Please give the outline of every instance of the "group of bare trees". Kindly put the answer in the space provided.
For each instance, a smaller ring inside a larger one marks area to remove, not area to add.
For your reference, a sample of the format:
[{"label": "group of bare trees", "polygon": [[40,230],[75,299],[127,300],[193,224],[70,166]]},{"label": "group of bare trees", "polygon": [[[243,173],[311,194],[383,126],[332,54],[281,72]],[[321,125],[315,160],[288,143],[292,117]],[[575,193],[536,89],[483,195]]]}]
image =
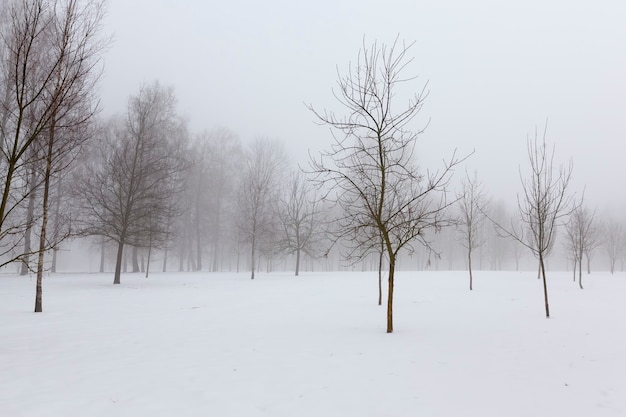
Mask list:
[{"label": "group of bare trees", "polygon": [[[506,219],[491,203],[476,174],[465,179],[457,193],[450,192],[452,173],[467,157],[458,157],[454,150],[435,170],[417,164],[418,140],[423,130],[414,124],[427,96],[426,87],[404,90],[415,82],[415,76],[405,74],[413,59],[408,55],[413,44],[363,44],[355,65],[339,76],[335,96],[341,111],[310,109],[320,124],[330,126],[334,139],[328,149],[311,158],[308,170],[292,170],[287,164],[288,157],[279,142],[261,138],[245,148],[235,133],[223,128],[192,135],[177,111],[174,90],[156,82],[144,85],[129,99],[125,114],[96,124],[97,102],[95,95],[102,53],[108,44],[99,31],[103,10],[101,1],[10,0],[0,14],[0,170],[3,175],[0,206],[0,266],[20,261],[23,273],[37,270],[36,311],[41,311],[41,283],[46,252],[55,251],[62,240],[73,234],[96,238],[102,249],[101,271],[107,246],[115,249],[114,285],[120,283],[129,250],[135,272],[140,270],[138,256],[147,256],[146,277],[154,250],[160,250],[164,272],[172,252],[178,257],[178,269],[218,271],[236,256],[237,270],[243,257],[253,280],[263,258],[270,269],[275,256],[294,256],[296,276],[300,271],[302,254],[313,258],[339,247],[344,257],[354,263],[373,255],[387,264],[387,332],[392,332],[395,273],[400,254],[422,252],[438,257],[440,252],[434,242],[445,227],[455,225],[468,267],[470,291],[474,288],[473,255],[483,245],[497,246],[482,233],[487,225],[535,255],[543,288],[546,316],[550,317],[545,262],[555,244],[558,228],[566,227],[567,250],[582,287],[582,258],[586,257],[588,271],[594,249],[604,245],[612,273],[626,243],[621,224],[609,224],[601,241],[596,214],[575,202],[569,186],[573,165],[554,167],[554,148],[548,147],[545,134],[528,140],[529,172],[520,172],[522,191],[518,199],[518,221]],[[379,304],[383,288],[379,280]]]},{"label": "group of bare trees", "polygon": [[[2,248],[1,265],[21,260],[24,272],[35,269],[37,276],[35,311],[42,311],[42,282],[45,252],[56,247],[69,233],[61,215],[59,194],[63,175],[81,152],[83,145],[93,136],[92,122],[98,110],[94,87],[100,74],[101,55],[108,41],[99,34],[103,13],[103,2],[68,0],[62,1],[40,0],[4,1],[0,17],[0,167],[3,176],[0,207],[0,244]],[[35,263],[31,263],[31,255],[37,255]]]}]

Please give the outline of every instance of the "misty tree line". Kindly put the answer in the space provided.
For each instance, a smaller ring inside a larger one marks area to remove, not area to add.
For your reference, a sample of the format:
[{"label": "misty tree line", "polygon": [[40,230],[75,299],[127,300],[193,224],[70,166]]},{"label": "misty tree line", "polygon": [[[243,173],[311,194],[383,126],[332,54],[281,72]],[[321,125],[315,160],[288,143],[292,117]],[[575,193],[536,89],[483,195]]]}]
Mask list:
[{"label": "misty tree line", "polygon": [[517,270],[524,249],[535,257],[543,284],[546,312],[549,318],[546,265],[559,240],[582,289],[583,258],[589,272],[592,256],[604,247],[612,273],[625,248],[623,224],[610,220],[605,226],[569,188],[573,165],[553,166],[555,148],[548,146],[545,132],[527,140],[529,168],[513,215],[505,205],[492,203],[476,175],[467,174],[455,191],[452,174],[472,155],[458,156],[453,150],[434,171],[416,164],[417,141],[422,131],[414,123],[429,93],[412,85],[416,78],[404,73],[413,60],[408,54],[412,45],[395,40],[391,45],[364,42],[355,65],[339,76],[334,96],[340,111],[321,110],[309,104],[313,118],[333,131],[329,148],[311,157],[307,167],[292,167],[280,141],[260,138],[245,147],[235,132],[224,128],[193,134],[178,113],[174,89],[155,82],[143,85],[128,98],[127,110],[107,120],[101,120],[96,87],[102,68],[102,56],[110,41],[100,33],[104,2],[98,1],[9,0],[0,13],[1,32],[0,129],[2,148],[0,167],[4,178],[0,208],[0,267],[18,263],[21,274],[37,273],[36,311],[41,311],[41,281],[46,268],[56,271],[57,252],[67,238],[90,239],[100,247],[100,270],[104,270],[108,257],[114,260],[114,284],[120,284],[122,271],[148,271],[158,253],[159,270],[198,271],[249,270],[253,280],[258,269],[272,270],[288,256],[297,276],[303,260],[344,258],[351,267],[379,269],[379,304],[382,304],[382,270],[387,274],[387,332],[393,332],[394,271],[406,264],[411,270],[441,264],[444,256],[461,248],[471,290],[474,286],[473,266],[501,269],[506,258],[515,260]]}]

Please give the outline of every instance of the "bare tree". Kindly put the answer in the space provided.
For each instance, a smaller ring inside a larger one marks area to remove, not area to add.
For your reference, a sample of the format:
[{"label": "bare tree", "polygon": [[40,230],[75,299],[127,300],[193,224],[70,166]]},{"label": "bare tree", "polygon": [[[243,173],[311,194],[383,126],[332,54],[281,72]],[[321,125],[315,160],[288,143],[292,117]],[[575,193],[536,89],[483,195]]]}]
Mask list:
[{"label": "bare tree", "polygon": [[[569,250],[572,255],[574,264],[574,279],[575,281],[576,271],[578,268],[578,279],[579,287],[583,290],[582,279],[582,260],[584,255],[586,256],[589,264],[589,254],[597,245],[599,240],[597,230],[595,223],[595,213],[590,211],[581,204],[574,209],[566,226],[568,247]],[[590,267],[588,264],[588,272]]]},{"label": "bare tree", "polygon": [[407,77],[402,73],[412,61],[407,55],[412,44],[407,45],[396,40],[391,46],[372,44],[368,47],[364,44],[355,66],[344,76],[339,75],[338,90],[333,95],[348,114],[341,117],[330,111],[319,112],[309,106],[321,124],[331,126],[335,138],[329,150],[322,152],[318,158],[311,158],[310,170],[319,186],[327,191],[324,198],[335,202],[342,212],[336,222],[339,232],[335,239],[349,242],[348,258],[361,258],[370,253],[378,253],[382,238],[389,264],[387,311],[387,333],[393,332],[393,296],[396,262],[399,252],[404,248],[411,250],[411,242],[418,241],[430,249],[430,242],[425,234],[429,230],[436,230],[451,223],[445,211],[452,202],[447,200],[446,193],[453,167],[460,162],[454,154],[437,172],[420,173],[414,159],[415,146],[420,130],[411,130],[411,123],[420,110],[426,95],[424,89],[408,98],[406,107],[397,110],[398,95],[404,84],[412,82],[415,77]]},{"label": "bare tree", "polygon": [[295,276],[299,276],[301,255],[303,253],[314,257],[320,240],[320,229],[319,208],[320,204],[316,199],[310,185],[304,177],[299,173],[293,173],[288,182],[279,201],[278,210],[282,231],[278,244],[281,252],[296,255]]},{"label": "bare tree", "polygon": [[484,244],[484,238],[482,234],[482,226],[486,217],[485,213],[488,205],[488,201],[482,185],[478,180],[476,173],[471,179],[468,174],[462,184],[462,192],[457,196],[459,204],[460,217],[458,225],[461,236],[461,244],[467,251],[467,256],[469,276],[469,288],[473,291],[472,256],[473,251]]},{"label": "bare tree", "polygon": [[55,113],[68,100],[61,92],[69,90],[72,81],[64,80],[59,84],[59,74],[71,51],[60,52],[55,35],[59,16],[53,2],[46,0],[4,1],[0,38],[0,169],[4,180],[1,185],[0,216],[0,241],[3,257],[2,266],[28,255],[17,249],[25,230],[33,225],[34,218],[18,213],[22,204],[37,187],[42,178],[32,176],[32,169],[42,157],[39,152],[33,151],[33,146],[43,135]]},{"label": "bare tree", "polygon": [[533,141],[529,138],[527,142],[530,171],[529,176],[524,178],[520,172],[523,190],[522,196],[518,198],[518,205],[522,222],[522,227],[516,228],[512,222],[510,228],[505,228],[496,223],[502,234],[513,238],[530,250],[538,260],[538,267],[540,276],[543,280],[543,288],[546,317],[550,318],[545,262],[547,256],[554,244],[558,227],[571,212],[575,208],[573,198],[567,193],[573,169],[573,164],[571,159],[566,167],[561,166],[555,174],[554,169],[554,147],[548,150],[546,142],[546,130],[540,140],[536,131]]},{"label": "bare tree", "polygon": [[240,218],[238,224],[241,235],[250,246],[250,259],[251,279],[255,279],[256,261],[261,245],[273,242],[271,235],[276,232],[277,228],[274,217],[280,181],[285,161],[285,156],[282,146],[279,142],[260,139],[253,143],[248,153],[240,179],[241,181],[238,202]]},{"label": "bare tree", "polygon": [[54,104],[52,113],[46,127],[41,154],[45,163],[42,168],[42,216],[40,229],[37,268],[37,284],[35,312],[42,312],[41,287],[44,268],[44,255],[47,248],[55,248],[68,234],[59,235],[58,228],[55,234],[48,233],[49,205],[53,175],[59,176],[68,169],[86,141],[91,137],[90,125],[97,110],[94,89],[99,74],[98,67],[101,53],[106,44],[98,38],[100,24],[103,17],[103,7],[101,2],[90,2],[82,3],[76,0],[67,0],[67,2],[56,4],[56,17],[52,26],[52,44],[55,56],[59,56],[53,85],[46,92]]},{"label": "bare tree", "polygon": [[118,244],[114,284],[119,284],[125,245],[147,248],[158,247],[167,242],[169,216],[176,212],[177,194],[180,189],[180,174],[185,164],[183,151],[186,147],[186,131],[175,111],[175,97],[172,89],[162,87],[157,83],[141,87],[138,95],[130,98],[126,119],[123,124],[114,122],[101,140],[100,157],[86,167],[80,174],[82,181],[77,189],[84,215],[82,221],[84,234],[103,236]]},{"label": "bare tree", "polygon": [[624,228],[623,223],[612,218],[607,221],[607,222],[604,228],[604,239],[603,246],[609,260],[609,268],[612,275],[615,270],[615,265],[617,260],[623,257],[624,251],[626,248],[626,234]]}]

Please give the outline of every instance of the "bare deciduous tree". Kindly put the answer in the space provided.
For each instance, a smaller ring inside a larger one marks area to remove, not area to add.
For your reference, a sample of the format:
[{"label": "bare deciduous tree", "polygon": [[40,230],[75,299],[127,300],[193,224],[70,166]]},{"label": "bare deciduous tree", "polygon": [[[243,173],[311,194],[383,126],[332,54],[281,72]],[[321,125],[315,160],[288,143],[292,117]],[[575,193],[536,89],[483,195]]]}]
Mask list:
[{"label": "bare deciduous tree", "polygon": [[99,55],[105,43],[98,38],[99,25],[102,15],[102,3],[94,1],[83,2],[73,1],[28,0],[28,1],[4,1],[0,32],[0,167],[4,180],[1,187],[0,216],[0,243],[3,247],[3,265],[28,255],[28,249],[23,253],[16,249],[26,229],[31,227],[35,217],[18,213],[22,204],[45,178],[41,175],[33,176],[33,169],[45,172],[46,159],[46,152],[55,127],[64,128],[62,120],[76,120],[75,114],[69,118],[68,113],[76,113],[77,103],[84,102],[84,97],[93,93],[91,89],[95,69],[99,61]]},{"label": "bare deciduous tree", "polygon": [[485,213],[487,209],[488,201],[482,185],[478,180],[476,173],[471,179],[468,174],[462,184],[462,192],[457,196],[459,204],[460,218],[458,224],[459,230],[461,234],[461,244],[467,251],[467,256],[469,276],[469,288],[473,291],[472,256],[473,251],[479,247],[484,243],[484,238],[482,234],[482,226],[486,217]]},{"label": "bare deciduous tree", "polygon": [[170,232],[167,226],[170,217],[176,214],[177,196],[181,181],[180,174],[185,164],[183,150],[186,146],[186,131],[175,111],[176,100],[172,89],[162,87],[157,83],[141,87],[138,95],[130,98],[125,122],[111,125],[101,142],[100,155],[79,174],[82,180],[77,188],[84,215],[82,221],[84,234],[103,236],[117,243],[117,251],[114,284],[119,284],[125,245],[147,248],[158,247],[165,243]]},{"label": "bare deciduous tree", "polygon": [[609,265],[610,273],[613,274],[615,270],[615,265],[618,259],[622,258],[624,255],[624,251],[626,248],[626,233],[622,222],[616,220],[611,218],[607,222],[604,228],[604,237],[603,246],[609,260]]},{"label": "bare deciduous tree", "polygon": [[301,255],[303,253],[314,257],[320,238],[319,203],[316,199],[308,182],[300,173],[293,173],[288,182],[279,201],[278,211],[282,232],[278,242],[280,251],[289,254],[295,254],[296,258],[295,269],[295,275],[299,276]]},{"label": "bare deciduous tree", "polygon": [[[244,241],[250,245],[250,259],[251,279],[255,279],[256,262],[260,247],[273,242],[272,234],[276,233],[277,226],[275,222],[275,211],[280,181],[286,158],[282,146],[279,142],[260,139],[253,143],[248,153],[240,179],[240,189],[238,197],[239,215],[238,228]],[[266,253],[270,252],[268,248],[264,248]]]},{"label": "bare deciduous tree", "polygon": [[397,256],[402,248],[411,250],[412,242],[418,241],[427,247],[431,245],[426,235],[427,230],[436,230],[451,223],[446,211],[451,202],[447,200],[446,193],[453,167],[460,162],[455,155],[443,164],[441,170],[424,174],[419,171],[414,158],[416,142],[421,130],[411,129],[411,123],[420,110],[426,94],[424,89],[408,97],[405,108],[397,109],[398,95],[404,85],[413,81],[415,77],[407,77],[402,73],[412,61],[407,55],[412,44],[407,45],[397,40],[390,46],[374,43],[368,47],[364,44],[355,66],[338,79],[338,91],[333,94],[346,113],[343,117],[329,111],[319,112],[310,106],[320,123],[333,128],[334,141],[329,150],[322,152],[318,158],[311,158],[310,171],[318,185],[327,191],[324,198],[335,202],[342,213],[336,220],[339,232],[335,239],[348,242],[351,246],[346,254],[349,258],[361,258],[370,253],[379,253],[382,238],[388,263],[387,333],[393,332],[393,307],[394,281]]},{"label": "bare deciduous tree", "polygon": [[580,204],[574,209],[566,226],[567,238],[567,244],[569,251],[573,258],[574,270],[574,280],[576,280],[576,271],[578,268],[578,279],[579,287],[583,290],[582,279],[582,261],[584,254],[587,258],[589,263],[589,253],[597,246],[598,236],[595,225],[595,213],[591,212]]},{"label": "bare deciduous tree", "polygon": [[573,169],[573,164],[571,159],[566,167],[560,166],[556,173],[554,169],[554,147],[548,149],[546,142],[546,130],[540,140],[536,131],[533,139],[527,139],[528,156],[530,165],[530,173],[525,179],[520,172],[523,190],[522,196],[518,198],[518,205],[523,227],[516,228],[512,222],[510,228],[504,228],[500,224],[496,224],[502,234],[513,238],[530,250],[538,260],[538,266],[539,274],[542,279],[546,317],[550,318],[545,262],[547,256],[554,244],[558,227],[575,207],[573,197],[568,194],[568,189]]}]

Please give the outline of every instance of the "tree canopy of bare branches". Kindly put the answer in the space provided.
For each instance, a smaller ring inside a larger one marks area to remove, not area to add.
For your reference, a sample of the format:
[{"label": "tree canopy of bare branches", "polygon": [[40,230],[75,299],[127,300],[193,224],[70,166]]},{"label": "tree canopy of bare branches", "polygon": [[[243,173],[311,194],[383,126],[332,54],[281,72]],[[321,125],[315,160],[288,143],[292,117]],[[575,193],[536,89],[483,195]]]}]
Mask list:
[{"label": "tree canopy of bare branches", "polygon": [[405,44],[397,39],[390,45],[381,45],[375,42],[368,46],[364,43],[355,65],[348,69],[347,74],[338,76],[338,90],[333,93],[344,112],[343,116],[331,111],[320,112],[309,106],[320,124],[332,127],[333,142],[329,149],[311,158],[309,173],[320,188],[325,190],[324,199],[336,202],[341,214],[335,221],[338,232],[335,240],[343,239],[352,245],[346,255],[351,258],[359,258],[369,253],[378,253],[382,239],[389,264],[387,311],[387,333],[393,332],[393,298],[395,265],[399,251],[404,248],[411,249],[412,242],[419,241],[428,248],[430,244],[426,236],[427,230],[436,230],[451,223],[445,209],[451,204],[445,193],[454,167],[461,161],[453,154],[438,171],[424,173],[419,170],[414,157],[417,139],[422,130],[413,128],[412,123],[422,107],[426,94],[425,87],[409,97],[401,109],[398,105],[403,88],[409,88],[416,77],[405,76],[404,72],[413,60],[408,54],[412,44]]}]

